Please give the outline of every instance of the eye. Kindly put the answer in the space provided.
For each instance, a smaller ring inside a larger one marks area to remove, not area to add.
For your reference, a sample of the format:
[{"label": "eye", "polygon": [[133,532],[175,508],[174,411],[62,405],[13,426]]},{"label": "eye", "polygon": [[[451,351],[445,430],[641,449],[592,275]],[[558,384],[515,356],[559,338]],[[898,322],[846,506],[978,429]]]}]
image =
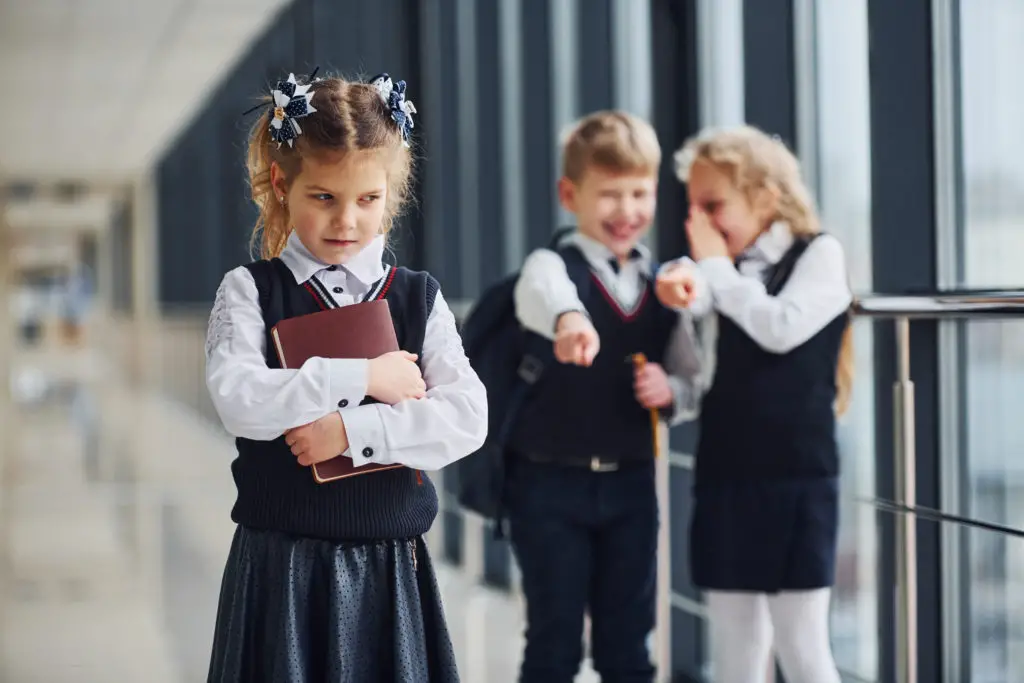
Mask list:
[{"label": "eye", "polygon": [[312,195],[313,199],[320,202],[328,202],[333,200],[333,195],[326,193],[317,193]]},{"label": "eye", "polygon": [[704,204],[704,208],[705,212],[709,214],[714,214],[722,204],[718,201],[711,201]]},{"label": "eye", "polygon": [[373,203],[378,201],[381,199],[381,195],[377,193],[371,193],[362,197],[362,201],[365,203]]}]

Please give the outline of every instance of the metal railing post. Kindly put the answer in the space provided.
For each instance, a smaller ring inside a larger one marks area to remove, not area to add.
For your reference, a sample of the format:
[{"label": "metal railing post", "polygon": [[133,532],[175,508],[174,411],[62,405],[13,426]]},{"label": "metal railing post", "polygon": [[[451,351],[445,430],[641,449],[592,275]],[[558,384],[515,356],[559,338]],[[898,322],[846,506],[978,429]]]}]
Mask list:
[{"label": "metal railing post", "polygon": [[[917,636],[916,515],[909,512],[896,516],[895,552],[896,568],[896,654],[898,683],[917,683]],[[909,318],[901,316],[895,320],[896,339],[897,376],[894,385],[894,455],[896,502],[911,509],[916,505],[916,464],[915,441],[914,387],[910,377],[910,351]]]}]

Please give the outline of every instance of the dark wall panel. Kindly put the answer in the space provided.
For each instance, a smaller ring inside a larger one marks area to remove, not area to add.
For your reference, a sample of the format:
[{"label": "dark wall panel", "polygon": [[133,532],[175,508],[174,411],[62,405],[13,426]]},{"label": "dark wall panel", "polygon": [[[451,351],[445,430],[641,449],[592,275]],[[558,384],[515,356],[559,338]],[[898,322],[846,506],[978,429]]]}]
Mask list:
[{"label": "dark wall panel", "polygon": [[556,194],[552,147],[556,138],[553,128],[553,84],[551,70],[552,57],[551,46],[551,19],[548,0],[521,0],[521,23],[523,39],[522,54],[522,72],[524,84],[523,111],[524,169],[525,175],[527,251],[547,245],[553,230],[553,210]]},{"label": "dark wall panel", "polygon": [[745,0],[743,8],[743,37],[745,84],[745,110],[747,122],[773,134],[779,135],[792,148],[797,145],[796,132],[794,21],[793,0]]},{"label": "dark wall panel", "polygon": [[[872,274],[876,291],[891,293],[932,290],[937,286],[936,259],[933,79],[930,1],[910,0],[894,3],[883,0],[869,0],[872,193]],[[911,374],[916,386],[917,504],[939,508],[938,417],[938,352],[937,325],[931,321],[911,325]],[[928,522],[918,523],[918,633],[919,681],[942,681],[942,599],[938,526]],[[879,496],[891,498],[894,492],[893,465],[893,416],[892,381],[896,378],[893,323],[876,324],[875,342],[877,483]],[[879,612],[881,653],[880,680],[894,680],[895,665],[893,592],[895,576],[893,516],[881,514]]]},{"label": "dark wall panel", "polygon": [[587,0],[585,6],[580,6],[578,13],[578,27],[577,62],[579,109],[581,116],[595,111],[612,108],[614,101],[615,84],[614,79],[612,29],[612,0]]}]

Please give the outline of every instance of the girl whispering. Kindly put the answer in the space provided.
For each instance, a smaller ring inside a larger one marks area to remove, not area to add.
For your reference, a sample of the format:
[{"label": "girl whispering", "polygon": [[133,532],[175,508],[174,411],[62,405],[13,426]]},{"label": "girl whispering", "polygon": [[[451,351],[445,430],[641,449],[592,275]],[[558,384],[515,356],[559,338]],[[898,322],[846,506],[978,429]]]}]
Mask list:
[{"label": "girl whispering", "polygon": [[686,143],[676,156],[679,178],[687,184],[691,213],[687,228],[693,258],[668,265],[660,275],[657,294],[665,305],[689,309],[697,318],[716,311],[718,324],[713,381],[702,402],[695,471],[694,506],[690,539],[693,582],[706,591],[715,679],[718,683],[763,683],[773,648],[788,683],[840,683],[828,638],[830,588],[833,582],[837,538],[839,457],[835,434],[836,415],[848,405],[852,376],[852,350],[848,314],[851,299],[842,247],[836,239],[823,233],[795,157],[781,142],[752,127],[707,132]]},{"label": "girl whispering", "polygon": [[[383,263],[387,232],[407,197],[413,163],[409,143],[414,109],[405,99],[405,83],[383,75],[366,84],[330,77],[302,84],[293,77],[279,83],[249,139],[248,164],[253,196],[260,212],[255,232],[264,259],[229,271],[218,289],[207,338],[207,381],[212,400],[227,430],[237,438],[238,456],[231,466],[238,493],[231,517],[237,524],[223,580],[208,680],[212,683],[451,682],[459,680],[431,562],[422,538],[439,509],[435,489],[419,470],[436,470],[479,448],[487,426],[485,390],[464,355],[453,316],[433,276]],[[402,351],[364,360],[313,358],[297,369],[282,369],[268,341],[269,330],[282,319],[386,297]],[[407,466],[316,484],[310,465],[338,456],[352,458],[356,467],[371,463]]]}]

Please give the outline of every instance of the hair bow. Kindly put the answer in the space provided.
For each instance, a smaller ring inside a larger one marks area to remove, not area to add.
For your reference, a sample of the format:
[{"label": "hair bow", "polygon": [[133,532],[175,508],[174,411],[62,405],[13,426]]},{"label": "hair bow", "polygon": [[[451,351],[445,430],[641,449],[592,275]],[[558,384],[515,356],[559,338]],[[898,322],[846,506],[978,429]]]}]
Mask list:
[{"label": "hair bow", "polygon": [[298,120],[318,111],[311,105],[311,99],[315,93],[309,91],[312,81],[311,77],[310,84],[300,85],[293,74],[289,74],[289,78],[285,81],[279,81],[272,91],[274,107],[273,116],[271,120],[271,138],[279,145],[285,141],[291,147],[295,138],[302,133]]},{"label": "hair bow", "polygon": [[395,83],[387,73],[382,73],[369,82],[375,88],[384,103],[388,106],[392,119],[399,128],[405,145],[408,146],[412,131],[414,127],[414,122],[412,117],[417,111],[413,103],[405,99],[406,83],[403,79]]}]

